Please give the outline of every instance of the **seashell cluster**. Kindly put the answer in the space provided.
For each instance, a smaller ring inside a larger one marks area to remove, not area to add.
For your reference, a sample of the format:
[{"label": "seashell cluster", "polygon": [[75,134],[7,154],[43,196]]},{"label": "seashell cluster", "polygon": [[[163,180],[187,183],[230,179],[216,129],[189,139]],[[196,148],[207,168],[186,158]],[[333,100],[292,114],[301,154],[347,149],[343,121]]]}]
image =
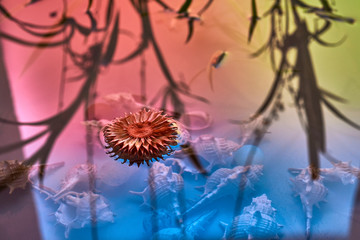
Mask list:
[{"label": "seashell cluster", "polygon": [[311,174],[308,169],[304,169],[293,179],[291,179],[295,193],[300,197],[304,210],[306,214],[306,234],[308,238],[310,235],[310,222],[313,216],[313,206],[319,204],[319,202],[324,201],[327,194],[329,190],[323,185],[321,177],[317,180],[312,180]]},{"label": "seashell cluster", "polygon": [[278,234],[282,226],[277,223],[276,218],[276,210],[272,207],[271,202],[264,193],[263,195],[260,196],[253,199],[250,205],[244,208],[241,214],[235,217],[231,226],[230,227],[229,233],[225,232],[226,239],[278,239]]},{"label": "seashell cluster", "polygon": [[163,159],[163,155],[168,155],[173,151],[171,146],[175,146],[178,144],[176,140],[177,136],[177,128],[173,119],[166,116],[161,111],[147,110],[144,109],[132,114],[126,115],[122,118],[116,118],[109,124],[105,126],[103,130],[105,141],[109,145],[105,148],[111,149],[107,152],[112,157],[116,157],[116,159],[123,159],[123,163],[129,160],[129,167],[135,163],[139,166],[145,162],[148,165],[153,160]]},{"label": "seashell cluster", "polygon": [[248,166],[238,166],[231,169],[227,168],[221,168],[217,170],[208,178],[204,187],[204,192],[201,196],[200,200],[190,208],[186,212],[186,214],[195,210],[226,195],[231,195],[237,193],[239,189],[243,189],[247,187],[252,188],[254,183],[258,181],[262,173],[263,165],[250,165]]},{"label": "seashell cluster", "polygon": [[[114,223],[114,213],[110,209],[106,199],[101,195],[90,192],[77,193],[75,192],[68,192],[64,197],[63,195],[63,200],[55,213],[56,221],[65,227],[65,237],[68,238],[71,229],[76,229],[83,228],[87,226],[91,226],[92,223],[108,223],[106,222]],[[95,215],[95,219],[91,218]]]}]

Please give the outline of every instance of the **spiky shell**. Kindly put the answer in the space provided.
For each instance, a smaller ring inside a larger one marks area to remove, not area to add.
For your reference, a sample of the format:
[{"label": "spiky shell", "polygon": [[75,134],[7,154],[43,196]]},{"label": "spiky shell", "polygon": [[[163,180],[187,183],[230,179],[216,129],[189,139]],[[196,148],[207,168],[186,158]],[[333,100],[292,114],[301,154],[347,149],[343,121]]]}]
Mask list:
[{"label": "spiky shell", "polygon": [[168,167],[161,163],[155,162],[152,167],[150,171],[149,178],[148,180],[150,193],[152,198],[156,199],[159,204],[164,204],[168,205],[169,203],[168,201],[177,196],[178,193],[183,190],[184,186],[184,181],[180,174],[174,173],[172,172],[171,167]]},{"label": "spiky shell", "polygon": [[322,201],[324,201],[327,194],[328,193],[328,189],[326,188],[322,182],[321,178],[318,180],[312,180],[312,178],[310,172],[305,169],[300,173],[300,174],[293,179],[292,180],[295,193],[300,196],[304,209],[307,213],[307,217],[311,218],[312,216],[312,209],[313,205],[317,204]]},{"label": "spiky shell", "polygon": [[179,145],[183,145],[187,143],[191,140],[191,136],[188,130],[186,130],[185,126],[181,123],[177,121],[174,120],[174,126],[176,126],[177,130],[177,136],[178,136],[176,140],[177,141]]},{"label": "spiky shell", "polygon": [[0,162],[0,186],[8,186],[10,189],[9,193],[11,194],[16,188],[25,188],[27,183],[29,180],[28,176],[32,166],[28,166],[17,160],[5,160]]},{"label": "spiky shell", "polygon": [[331,181],[340,181],[345,185],[350,184],[354,184],[356,181],[359,175],[359,169],[354,167],[348,162],[340,162],[338,163],[333,163],[334,167],[332,168],[326,168],[320,169],[320,173],[324,178],[324,180]]},{"label": "spiky shell", "polygon": [[144,109],[136,113],[127,115],[122,118],[116,118],[109,124],[105,126],[103,130],[105,141],[110,151],[106,152],[117,159],[123,159],[123,164],[129,159],[129,167],[135,163],[139,166],[145,162],[148,165],[153,160],[163,159],[163,155],[168,155],[173,151],[171,146],[176,146],[177,129],[172,118],[167,117],[160,111],[151,110],[147,111]]},{"label": "spiky shell", "polygon": [[252,199],[252,203],[248,206],[243,209],[243,212],[247,212],[251,214],[253,214],[258,211],[263,215],[266,215],[270,217],[275,218],[276,213],[276,209],[272,207],[271,202],[272,201],[267,198],[266,194],[264,194],[260,196]]},{"label": "spiky shell", "polygon": [[258,169],[262,169],[262,167],[255,165],[248,166],[237,166],[232,169],[222,168],[215,171],[208,179],[204,187],[205,187],[204,192],[201,197],[199,201],[186,211],[186,214],[206,204],[216,200],[221,197],[225,195],[237,194],[239,189],[243,189],[246,187],[251,187],[256,182],[252,182],[248,179],[246,174],[253,169],[257,169],[256,171],[259,175],[262,172],[257,171]]},{"label": "spiky shell", "polygon": [[202,196],[203,196],[215,190],[219,185],[221,183],[232,174],[234,173],[234,171],[233,169],[225,168],[221,168],[212,173],[208,178],[204,187],[204,192]]},{"label": "spiky shell", "polygon": [[[237,151],[242,146],[235,142],[228,140],[224,138],[218,138],[211,135],[201,135],[193,141],[190,142],[194,148],[197,154],[201,156],[210,163],[210,168],[215,165],[221,165],[225,166],[229,165],[230,161],[226,161],[233,155],[233,152]],[[210,170],[212,169],[207,169]]]},{"label": "spiky shell", "polygon": [[281,227],[276,221],[275,216],[277,211],[271,205],[271,201],[267,198],[268,197],[264,194],[256,198],[253,198],[252,203],[248,206],[244,208],[241,215],[235,217],[230,229],[228,239],[274,239],[278,238],[277,234],[278,234]]},{"label": "spiky shell", "polygon": [[168,210],[174,214],[177,218],[177,222],[181,227],[183,224],[182,214],[179,202],[179,196],[181,196],[181,191],[183,191],[184,185],[183,179],[180,174],[173,173],[171,167],[166,167],[163,163],[155,162],[150,170],[148,181],[149,186],[145,188],[142,192],[138,192],[130,191],[130,193],[142,196],[144,201],[143,205],[147,205],[155,209],[164,209]]},{"label": "spiky shell", "polygon": [[230,230],[229,235],[227,239],[235,240],[240,239],[277,239],[279,231],[282,227],[272,218],[266,216],[268,215],[262,216],[257,211],[255,215],[253,215],[248,213],[242,214],[236,217],[235,218]]},{"label": "spiky shell", "polygon": [[[82,187],[81,191],[82,190],[86,189],[88,186],[89,178],[91,175],[95,175],[96,171],[96,166],[92,164],[81,164],[73,166],[68,172],[67,172],[65,177],[62,181],[61,187],[60,189],[53,197],[56,201],[60,199],[65,196],[67,192],[74,190],[75,187]],[[81,185],[85,185],[86,186],[81,186]]]},{"label": "spiky shell", "polygon": [[322,176],[317,180],[312,179],[310,171],[307,169],[303,169],[300,174],[293,179],[291,179],[293,183],[293,188],[297,195],[299,195],[306,215],[306,234],[308,238],[310,235],[311,220],[313,211],[313,205],[317,205],[319,202],[324,201],[327,194],[328,190],[322,182]]},{"label": "spiky shell", "polygon": [[203,196],[215,190],[220,187],[228,187],[238,189],[240,184],[242,183],[242,186],[239,187],[243,188],[251,185],[257,181],[262,172],[263,165],[253,165],[251,166],[238,166],[231,169],[227,168],[220,168],[210,175],[206,182],[204,191]]},{"label": "spiky shell", "polygon": [[79,193],[71,192],[66,195],[63,201],[55,213],[56,221],[61,224],[66,228],[65,237],[68,238],[70,229],[81,228],[88,226],[91,226],[92,217],[91,212],[92,211],[91,206],[93,206],[96,211],[96,217],[95,221],[98,223],[114,222],[114,214],[110,209],[106,199],[101,195],[90,192]]}]

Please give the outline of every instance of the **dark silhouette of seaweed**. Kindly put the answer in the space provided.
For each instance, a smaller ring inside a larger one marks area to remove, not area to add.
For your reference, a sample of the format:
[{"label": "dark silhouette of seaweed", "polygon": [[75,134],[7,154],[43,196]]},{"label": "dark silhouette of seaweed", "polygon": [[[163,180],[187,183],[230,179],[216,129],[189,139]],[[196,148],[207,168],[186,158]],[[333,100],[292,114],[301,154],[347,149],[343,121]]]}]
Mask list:
[{"label": "dark silhouette of seaweed", "polygon": [[[309,165],[311,170],[312,178],[316,180],[319,176],[320,159],[319,158],[320,154],[327,156],[325,121],[323,114],[323,108],[325,107],[343,122],[359,130],[360,130],[360,125],[348,118],[333,105],[330,100],[345,102],[345,99],[323,89],[318,85],[317,78],[315,74],[309,47],[310,43],[314,42],[327,47],[337,46],[343,42],[344,38],[336,43],[328,43],[319,38],[331,28],[333,21],[348,23],[352,24],[354,19],[334,14],[334,11],[327,0],[320,0],[321,8],[309,5],[299,0],[283,1],[279,0],[275,0],[270,9],[264,13],[263,17],[270,17],[270,34],[267,42],[256,52],[252,54],[252,57],[256,57],[268,50],[270,56],[271,64],[275,74],[273,83],[264,100],[250,120],[253,120],[260,116],[264,116],[264,120],[255,132],[255,137],[252,144],[258,146],[273,121],[279,118],[279,113],[284,110],[284,105],[282,99],[283,92],[287,89],[293,99],[301,123],[307,137],[307,142]],[[308,25],[307,16],[301,17],[298,8],[306,9],[306,14],[311,14],[323,21],[323,25],[319,29],[316,25],[314,33],[308,29]],[[257,13],[255,5],[255,0],[252,0],[253,14],[249,29],[249,42],[251,39],[256,25]],[[239,191],[234,213],[234,217],[239,214],[242,207],[243,192]],[[288,53],[290,49],[295,49],[297,53],[295,63],[292,67],[288,58]],[[250,152],[245,165],[250,165],[256,150],[254,147]],[[290,18],[291,14],[295,28],[291,33],[289,29]],[[275,59],[275,53],[280,55],[278,65]],[[281,29],[284,24],[286,29]],[[296,88],[293,84],[297,84]]]},{"label": "dark silhouette of seaweed", "polygon": [[[11,194],[6,186],[0,185],[0,204],[3,206],[0,211],[0,225],[5,227],[1,229],[1,238],[6,239],[19,239],[24,235],[22,234],[30,229],[32,230],[27,233],[27,237],[31,239],[39,239],[40,235],[39,226],[37,221],[28,221],[28,219],[36,219],[36,210],[31,190],[28,186],[24,191],[18,191],[18,190]],[[4,58],[2,42],[0,40],[0,100],[2,104],[0,109],[1,115],[6,114],[6,116],[16,119],[16,115],[11,92],[10,84]],[[0,123],[0,132],[1,130],[0,141],[3,145],[13,141],[20,141],[21,137],[18,127],[14,125],[10,126],[6,124]],[[13,159],[24,159],[22,148],[19,148],[1,155],[0,157],[0,161],[3,161]],[[1,182],[3,183],[7,181],[6,180]],[[15,228],[10,226],[17,226]]]}]

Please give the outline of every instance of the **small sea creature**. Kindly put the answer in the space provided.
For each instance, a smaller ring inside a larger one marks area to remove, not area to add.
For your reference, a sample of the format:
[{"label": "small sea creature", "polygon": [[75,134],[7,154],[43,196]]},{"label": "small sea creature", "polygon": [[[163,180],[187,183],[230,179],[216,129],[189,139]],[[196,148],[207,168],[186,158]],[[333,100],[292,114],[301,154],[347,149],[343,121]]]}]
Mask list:
[{"label": "small sea creature", "polygon": [[179,143],[176,142],[177,135],[175,121],[171,118],[164,115],[161,111],[147,110],[144,109],[136,113],[128,115],[127,114],[122,118],[116,118],[109,124],[105,126],[103,130],[105,141],[108,145],[106,148],[112,149],[107,152],[112,157],[116,157],[116,159],[123,159],[123,164],[129,159],[129,167],[135,163],[139,166],[145,162],[149,167],[149,164],[153,159],[157,161],[163,159],[163,155],[168,155],[173,151],[171,146],[175,146]]},{"label": "small sea creature", "polygon": [[[101,195],[90,192],[76,193],[78,192],[68,192],[63,196],[63,200],[55,213],[56,221],[61,224],[66,228],[65,233],[65,237],[68,238],[71,229],[76,229],[83,228],[87,226],[91,226],[92,222],[101,223],[114,222],[114,213],[110,209],[106,199]],[[95,219],[92,219],[92,215],[96,217]],[[92,208],[95,211],[92,214]]]},{"label": "small sea creature", "polygon": [[55,201],[57,201],[65,196],[68,192],[72,191],[77,187],[81,185],[88,184],[89,180],[89,177],[92,173],[94,176],[96,172],[96,168],[95,165],[89,164],[81,164],[75,166],[68,171],[65,177],[62,181],[61,188],[53,197]]},{"label": "small sea creature", "polygon": [[253,188],[253,184],[259,180],[259,176],[263,174],[262,173],[263,165],[250,165],[248,166],[237,166],[232,169],[226,168],[221,168],[217,170],[208,178],[204,187],[204,192],[201,196],[200,200],[194,205],[185,212],[185,215],[204,205],[214,201],[226,195],[230,195],[237,194],[240,189],[245,189],[246,187]]},{"label": "small sea creature", "polygon": [[[230,166],[232,162],[233,153],[242,147],[242,146],[233,141],[222,138],[218,138],[211,135],[201,135],[194,140],[189,141],[190,144],[195,151],[195,153],[199,155],[205,159],[209,164],[206,170],[209,171],[215,166],[218,165],[225,167]],[[175,157],[179,156],[180,157],[185,157],[187,156],[186,152],[186,148],[175,152]]]},{"label": "small sea creature", "polygon": [[[27,182],[33,183],[33,179],[37,173],[37,171],[41,165],[32,165],[34,166],[24,164],[24,162],[20,162],[17,160],[5,160],[0,162],[0,187],[4,186],[8,186],[10,189],[10,194],[17,188],[25,189]],[[55,167],[63,166],[65,163],[57,163],[53,164],[45,164],[46,167]]]},{"label": "small sea creature", "polygon": [[184,183],[183,179],[180,174],[174,173],[172,172],[172,168],[166,166],[162,163],[158,162],[155,162],[150,169],[148,181],[149,186],[145,188],[142,192],[129,191],[133,194],[140,195],[144,200],[143,204],[152,207],[150,208],[162,209],[166,209],[174,213],[177,217],[180,224],[182,224],[182,215],[180,207],[179,198],[184,187]]},{"label": "small sea creature", "polygon": [[258,197],[253,198],[251,205],[244,208],[241,214],[235,217],[228,233],[226,228],[223,239],[277,239],[279,231],[282,226],[276,222],[276,209],[271,206],[271,200],[269,200],[265,194]]},{"label": "small sea creature", "polygon": [[153,239],[160,240],[194,240],[196,235],[197,236],[202,232],[200,231],[205,231],[205,227],[209,222],[216,214],[218,210],[212,210],[201,216],[188,225],[184,229],[177,227],[171,227],[162,229],[157,232],[153,237]]},{"label": "small sea creature", "polygon": [[213,77],[212,74],[213,69],[216,69],[220,67],[223,62],[225,58],[228,54],[228,52],[224,51],[217,51],[212,57],[210,61],[210,65],[208,69],[208,76],[210,84],[211,90],[214,91]]},{"label": "small sea creature", "polygon": [[208,77],[210,85],[212,91],[214,91],[213,80],[213,72],[212,74],[213,69],[216,69],[220,67],[224,61],[225,57],[229,54],[227,53],[229,52],[221,50],[223,51],[216,51],[211,57],[209,63],[207,67],[201,70],[190,80],[189,85],[203,72],[204,72],[206,69],[208,73]]},{"label": "small sea creature", "polygon": [[203,111],[188,111],[190,112],[185,112],[182,116],[180,120],[186,129],[193,131],[202,130],[207,128],[210,127],[213,121],[210,115],[207,113]]},{"label": "small sea creature", "polygon": [[325,200],[328,190],[322,183],[322,177],[320,176],[318,180],[313,180],[310,171],[307,169],[303,169],[294,179],[290,179],[293,183],[293,187],[296,195],[299,195],[305,212],[306,212],[306,236],[309,237],[310,235],[310,222],[313,216],[313,206],[316,205],[318,206],[318,203]]}]

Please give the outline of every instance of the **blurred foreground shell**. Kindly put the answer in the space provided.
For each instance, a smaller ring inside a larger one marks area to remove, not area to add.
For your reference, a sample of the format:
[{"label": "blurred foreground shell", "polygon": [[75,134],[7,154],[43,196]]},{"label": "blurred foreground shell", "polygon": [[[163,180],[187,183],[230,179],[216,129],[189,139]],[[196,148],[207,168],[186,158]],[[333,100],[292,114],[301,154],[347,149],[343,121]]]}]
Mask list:
[{"label": "blurred foreground shell", "polygon": [[123,159],[123,164],[129,159],[129,167],[135,163],[139,166],[145,162],[148,166],[153,159],[158,161],[158,158],[163,159],[163,155],[168,155],[173,151],[171,147],[177,145],[177,128],[173,119],[166,116],[161,111],[147,110],[144,109],[136,113],[128,115],[122,118],[117,118],[109,124],[105,126],[103,130],[105,141],[111,150],[107,152],[112,157],[116,157],[116,159]]},{"label": "blurred foreground shell", "polygon": [[227,239],[277,239],[279,231],[282,226],[277,223],[275,217],[276,211],[271,205],[271,200],[269,200],[265,194],[258,197],[253,198],[251,205],[244,208],[241,215],[235,217],[230,229]]},{"label": "blurred foreground shell", "polygon": [[10,188],[10,194],[17,188],[21,188],[25,189],[26,184],[29,180],[29,174],[31,167],[22,163],[17,160],[6,160],[0,162],[0,187],[7,186]]}]

